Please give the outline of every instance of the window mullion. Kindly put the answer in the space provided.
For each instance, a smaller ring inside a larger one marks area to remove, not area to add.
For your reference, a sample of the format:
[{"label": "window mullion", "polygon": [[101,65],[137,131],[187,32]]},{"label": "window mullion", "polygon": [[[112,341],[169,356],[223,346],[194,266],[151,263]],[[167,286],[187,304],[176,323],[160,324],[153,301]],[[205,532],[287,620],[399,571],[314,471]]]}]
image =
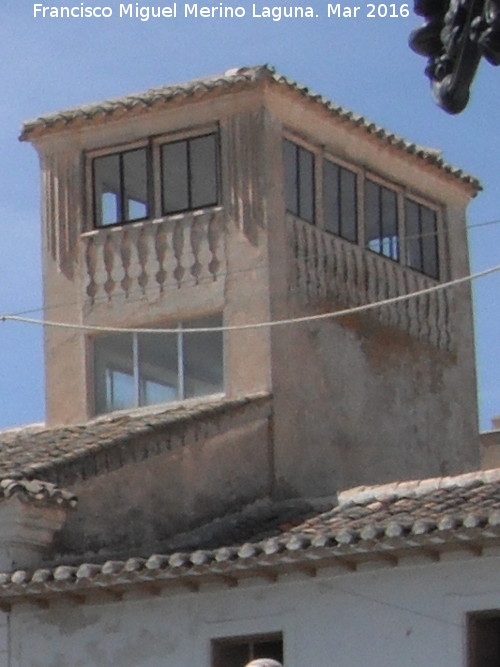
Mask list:
[{"label": "window mullion", "polygon": [[192,201],[192,181],[191,158],[191,152],[190,148],[191,142],[190,140],[186,140],[186,146],[187,168],[187,181],[188,207],[190,210],[193,208]]},{"label": "window mullion", "polygon": [[177,339],[177,356],[178,378],[178,398],[183,400],[185,396],[184,377],[184,342],[182,329],[182,325],[181,323],[178,324]]},{"label": "window mullion", "polygon": [[138,334],[133,332],[132,337],[133,365],[134,388],[135,398],[135,404],[138,408],[142,403],[140,384],[139,355],[139,347]]},{"label": "window mullion", "polygon": [[342,190],[341,168],[339,165],[337,168],[337,190],[338,194],[337,203],[338,227],[339,235],[344,238],[344,231],[342,215],[342,199],[343,195]]},{"label": "window mullion", "polygon": [[124,157],[123,153],[119,153],[119,171],[120,189],[118,207],[118,220],[125,223],[126,219],[125,214],[126,214],[125,205],[125,188],[124,167],[123,163],[124,161]]},{"label": "window mullion", "polygon": [[383,193],[382,186],[378,185],[378,217],[379,237],[378,241],[379,249],[379,254],[384,254],[384,250],[383,243],[384,236],[383,201]]},{"label": "window mullion", "polygon": [[295,190],[297,198],[296,206],[298,218],[303,217],[301,216],[300,195],[300,150],[299,146],[295,146]]}]

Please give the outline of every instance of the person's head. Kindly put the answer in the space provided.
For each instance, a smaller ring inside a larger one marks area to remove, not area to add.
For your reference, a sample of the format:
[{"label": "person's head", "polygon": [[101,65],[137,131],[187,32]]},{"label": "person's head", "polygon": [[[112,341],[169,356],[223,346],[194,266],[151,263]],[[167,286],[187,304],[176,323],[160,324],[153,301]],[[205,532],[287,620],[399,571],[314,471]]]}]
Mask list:
[{"label": "person's head", "polygon": [[244,667],[283,667],[281,663],[273,659],[262,658],[251,661]]}]

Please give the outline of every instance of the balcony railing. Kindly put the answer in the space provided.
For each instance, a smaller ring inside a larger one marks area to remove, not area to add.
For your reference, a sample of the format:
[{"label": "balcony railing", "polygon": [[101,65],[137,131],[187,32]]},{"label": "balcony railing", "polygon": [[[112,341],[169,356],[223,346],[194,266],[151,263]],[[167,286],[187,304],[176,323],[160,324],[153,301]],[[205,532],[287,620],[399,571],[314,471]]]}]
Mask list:
[{"label": "balcony railing", "polygon": [[86,296],[92,303],[109,299],[120,294],[126,297],[139,293],[155,298],[161,293],[169,289],[215,281],[225,272],[225,255],[223,239],[223,215],[220,209],[196,212],[157,220],[134,223],[117,227],[102,228],[82,235],[82,264]]},{"label": "balcony railing", "polygon": [[[323,231],[289,214],[287,221],[289,250],[291,258],[290,288],[301,298],[314,303],[325,299],[339,308],[351,307],[378,301],[431,287],[436,281],[424,275]],[[451,349],[453,345],[449,323],[450,297],[446,289],[375,309],[369,311],[369,317],[376,317],[381,324],[401,328],[411,335],[442,349]]]}]

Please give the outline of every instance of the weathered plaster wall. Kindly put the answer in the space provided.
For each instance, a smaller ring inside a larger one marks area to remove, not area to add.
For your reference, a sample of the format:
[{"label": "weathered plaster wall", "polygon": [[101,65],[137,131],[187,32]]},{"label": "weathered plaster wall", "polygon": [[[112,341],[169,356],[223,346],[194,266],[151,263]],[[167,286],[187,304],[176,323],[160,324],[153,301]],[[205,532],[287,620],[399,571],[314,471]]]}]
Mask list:
[{"label": "weathered plaster wall", "polygon": [[345,574],[334,571],[320,571],[315,579],[301,575],[284,575],[274,584],[256,580],[232,589],[203,588],[198,593],[171,589],[158,596],[127,595],[121,602],[106,602],[104,598],[86,606],[70,602],[54,602],[45,610],[28,604],[16,606],[11,613],[11,655],[9,667],[116,667],[172,667],[180,665],[210,666],[210,641],[215,638],[283,631],[286,667],[300,667],[304,665],[349,667],[398,665],[454,667],[466,665],[466,612],[500,608],[500,587],[498,580],[499,556],[469,557],[455,554],[447,557],[449,562],[410,564]]},{"label": "weathered plaster wall", "polygon": [[[360,484],[450,474],[479,467],[472,315],[470,288],[466,284],[429,299],[334,321],[280,327],[272,330],[272,378],[275,413],[275,450],[277,490],[284,495],[321,495]],[[321,232],[321,209],[317,211],[317,227],[293,220],[283,209],[283,164],[274,161],[269,187],[273,219],[269,226],[269,256],[279,258],[271,267],[271,304],[273,319],[323,313],[382,299],[433,285],[433,281],[404,266]],[[464,211],[471,193],[466,186],[392,147],[385,146],[361,129],[352,127],[309,105],[291,104],[291,99],[271,91],[265,99],[273,119],[271,153],[279,155],[279,142],[285,132],[326,155],[340,158],[362,175],[376,174],[406,193],[434,204],[440,210],[440,253],[441,281],[469,274]],[[360,194],[357,207],[362,212],[364,204]],[[326,252],[335,255],[331,262],[325,259]]]},{"label": "weathered plaster wall", "polygon": [[161,542],[178,534],[192,530],[209,521],[235,511],[259,498],[268,497],[272,492],[273,474],[269,421],[264,412],[252,418],[233,419],[234,426],[222,434],[196,440],[196,434],[188,432],[181,436],[184,444],[172,451],[130,463],[115,471],[100,475],[75,485],[73,489],[79,499],[77,511],[70,514],[66,524],[58,539],[58,549],[62,554],[98,552],[131,555],[143,555],[158,550]]},{"label": "weathered plaster wall", "polygon": [[422,344],[399,331],[380,326],[367,318],[353,318],[344,324],[334,322],[305,324],[274,332],[273,347],[274,370],[275,450],[277,489],[285,495],[323,495],[361,484],[450,474],[477,468],[477,435],[465,411],[462,370],[455,356]]},{"label": "weathered plaster wall", "polygon": [[[225,326],[269,320],[268,255],[264,222],[260,167],[263,158],[261,92],[257,90],[183,105],[171,105],[169,109],[100,126],[91,125],[39,140],[36,146],[41,157],[43,209],[44,292],[47,315],[59,321],[90,325],[127,327],[169,325],[179,320],[223,312]],[[221,205],[199,212],[190,212],[132,224],[92,230],[92,208],[90,162],[85,153],[105,148],[120,150],[132,142],[158,136],[171,137],[187,128],[194,132],[217,131],[220,139],[221,175]],[[84,421],[93,415],[91,333],[47,328],[45,336],[47,402],[46,419],[49,425]],[[232,397],[270,390],[269,332],[264,329],[225,335],[225,386],[227,395]],[[164,283],[157,280],[159,270],[165,271]],[[125,275],[129,284],[127,291],[122,287]]]},{"label": "weathered plaster wall", "polygon": [[[285,88],[265,87],[223,95],[103,125],[92,125],[39,142],[39,150],[46,159],[46,300],[75,303],[57,311],[60,319],[94,324],[132,326],[173,322],[177,319],[223,310],[225,326],[246,324],[328,311],[433,284],[431,279],[360,247],[341,250],[343,243],[322,232],[321,206],[316,228],[302,221],[293,235],[284,209],[282,150],[283,133],[351,166],[361,175],[371,174],[395,184],[404,193],[423,198],[439,210],[441,280],[463,276],[469,272],[465,228],[465,210],[472,188],[417,158],[338,118]],[[225,388],[228,398],[265,390],[274,393],[277,490],[283,495],[321,495],[361,483],[446,474],[473,469],[479,465],[470,289],[463,285],[433,300],[412,303],[382,319],[377,314],[331,323],[229,332],[224,337]],[[170,220],[129,225],[115,231],[89,229],[89,213],[77,208],[73,219],[67,204],[71,183],[85,175],[81,150],[100,149],[186,128],[215,127],[218,123],[221,145],[222,202],[212,216],[175,216]],[[92,413],[92,368],[90,346],[81,332],[48,331],[46,343],[48,367],[48,423],[84,420]],[[185,277],[161,291],[120,293],[120,268],[103,259],[96,270],[88,244],[91,237],[100,248],[98,256],[119,257],[118,248],[128,233],[133,247],[130,273],[136,282],[142,269],[154,276],[154,238],[161,226],[174,249],[169,270],[181,262]],[[111,298],[90,299],[85,291],[89,275],[102,286],[109,273],[118,288]],[[210,280],[197,282],[191,272],[196,253],[206,268],[215,254],[222,262]],[[344,265],[321,295],[326,278],[324,252],[335,263]],[[67,246],[54,246],[54,226],[66,231]],[[70,163],[70,184],[58,189],[56,174],[62,180]],[[311,237],[297,249],[297,238]],[[194,241],[200,231],[203,250]],[[361,194],[357,208],[364,210]]]},{"label": "weathered plaster wall", "polygon": [[500,430],[493,430],[491,431],[480,433],[481,453],[481,468],[486,469],[500,467]]}]

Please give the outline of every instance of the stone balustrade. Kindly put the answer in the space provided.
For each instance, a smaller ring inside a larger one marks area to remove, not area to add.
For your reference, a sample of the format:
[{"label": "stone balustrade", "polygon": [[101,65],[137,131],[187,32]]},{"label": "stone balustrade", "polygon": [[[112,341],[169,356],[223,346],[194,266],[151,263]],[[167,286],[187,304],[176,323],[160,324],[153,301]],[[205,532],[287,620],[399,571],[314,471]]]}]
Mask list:
[{"label": "stone balustrade", "polygon": [[[322,300],[328,300],[341,308],[357,306],[417,291],[435,285],[436,281],[396,262],[353,244],[289,215],[287,220],[289,251],[291,257],[289,283],[290,289],[303,299],[312,304]],[[440,348],[449,350],[453,347],[449,321],[450,295],[446,289],[395,304],[379,307],[370,311],[368,316],[377,318],[381,324],[400,328],[413,336]]]},{"label": "stone balustrade", "polygon": [[156,220],[98,229],[82,235],[82,251],[81,264],[84,276],[85,297],[92,303],[109,299],[120,294],[126,297],[138,293],[155,300],[160,293],[169,289],[215,281],[225,272],[224,221],[221,208],[209,211],[198,211]]}]

